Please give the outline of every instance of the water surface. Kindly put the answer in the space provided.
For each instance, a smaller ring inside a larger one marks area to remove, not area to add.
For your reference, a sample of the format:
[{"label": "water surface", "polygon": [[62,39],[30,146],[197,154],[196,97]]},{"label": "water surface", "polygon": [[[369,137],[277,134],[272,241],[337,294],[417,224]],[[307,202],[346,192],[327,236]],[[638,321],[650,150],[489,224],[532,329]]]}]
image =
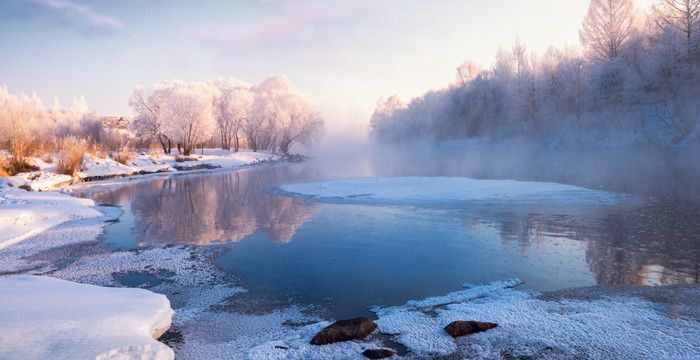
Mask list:
[{"label": "water surface", "polygon": [[[407,300],[442,294],[458,289],[465,283],[480,283],[517,277],[525,281],[527,288],[544,291],[597,284],[651,284],[698,283],[700,252],[700,206],[693,196],[695,188],[675,189],[655,177],[646,179],[653,184],[621,182],[622,175],[577,177],[570,172],[559,176],[561,182],[633,194],[641,200],[637,203],[608,206],[582,205],[572,207],[510,206],[502,204],[491,206],[449,205],[414,206],[364,205],[318,203],[302,198],[276,195],[269,190],[277,184],[350,176],[425,175],[458,175],[548,181],[557,181],[555,171],[541,165],[539,172],[519,172],[517,168],[485,171],[477,167],[446,165],[440,162],[414,163],[404,166],[363,158],[348,162],[319,160],[287,166],[259,168],[236,172],[217,172],[161,177],[124,185],[111,192],[94,195],[97,200],[122,207],[125,213],[117,223],[108,226],[101,240],[116,248],[136,248],[174,244],[219,247],[224,249],[217,264],[238,277],[243,286],[255,293],[292,299],[302,304],[316,305],[331,317],[340,318],[369,314],[367,306],[400,304]],[[155,281],[136,278],[135,283]],[[560,166],[552,161],[551,168]]]}]

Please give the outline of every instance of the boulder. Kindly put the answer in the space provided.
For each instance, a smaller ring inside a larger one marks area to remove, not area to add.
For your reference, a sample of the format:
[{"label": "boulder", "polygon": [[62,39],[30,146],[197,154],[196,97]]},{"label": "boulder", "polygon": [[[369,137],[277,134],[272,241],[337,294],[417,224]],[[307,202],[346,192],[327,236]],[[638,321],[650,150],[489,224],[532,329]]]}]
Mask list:
[{"label": "boulder", "polygon": [[377,325],[370,319],[364,317],[354,318],[355,319],[341,320],[337,321],[318,332],[311,340],[311,344],[316,345],[321,345],[344,341],[357,340],[362,340],[376,329]]},{"label": "boulder", "polygon": [[367,358],[372,359],[381,359],[390,357],[394,355],[393,351],[389,349],[367,349],[361,354]]},{"label": "boulder", "polygon": [[487,331],[488,330],[497,327],[497,324],[488,322],[468,321],[453,321],[443,328],[445,331],[454,338],[475,333]]}]

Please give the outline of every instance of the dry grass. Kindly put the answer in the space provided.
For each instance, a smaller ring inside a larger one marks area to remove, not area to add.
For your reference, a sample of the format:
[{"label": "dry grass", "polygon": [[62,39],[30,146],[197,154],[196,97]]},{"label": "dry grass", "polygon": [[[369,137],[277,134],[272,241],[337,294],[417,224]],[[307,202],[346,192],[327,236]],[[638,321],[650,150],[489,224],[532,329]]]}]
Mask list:
[{"label": "dry grass", "polygon": [[134,156],[134,152],[130,149],[126,147],[124,147],[117,151],[112,153],[111,157],[116,161],[124,165],[128,166],[130,161],[133,157]]},{"label": "dry grass", "polygon": [[71,136],[64,138],[61,142],[61,148],[57,164],[57,170],[59,173],[68,175],[75,176],[82,166],[83,157],[88,149],[87,141]]},{"label": "dry grass", "polygon": [[40,169],[38,167],[31,165],[27,163],[25,158],[17,159],[13,156],[9,158],[0,155],[0,176],[4,177],[8,176],[12,176],[24,172],[28,172],[37,171]]},{"label": "dry grass", "polygon": [[150,155],[154,158],[160,158],[164,153],[162,148],[159,144],[155,143],[150,143],[149,146]]},{"label": "dry grass", "polygon": [[99,158],[105,159],[109,156],[109,152],[107,148],[103,146],[99,145],[95,143],[92,143],[89,147],[88,152],[94,155]]},{"label": "dry grass", "polygon": [[10,172],[9,171],[10,164],[8,160],[4,156],[0,154],[0,177],[4,177],[11,176]]}]

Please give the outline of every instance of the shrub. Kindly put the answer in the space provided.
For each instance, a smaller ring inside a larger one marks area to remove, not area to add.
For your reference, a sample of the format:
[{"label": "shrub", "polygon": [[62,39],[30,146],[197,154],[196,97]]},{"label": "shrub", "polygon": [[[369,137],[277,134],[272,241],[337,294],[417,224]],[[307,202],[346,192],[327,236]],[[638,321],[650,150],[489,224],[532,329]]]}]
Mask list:
[{"label": "shrub", "polygon": [[38,171],[39,168],[30,164],[25,161],[27,160],[23,158],[19,160],[12,156],[8,159],[5,155],[0,155],[0,176],[12,176],[22,172],[27,172]]},{"label": "shrub", "polygon": [[72,136],[69,136],[61,140],[61,148],[58,159],[57,166],[57,172],[68,175],[75,176],[82,166],[83,156],[87,152],[88,146],[86,141]]}]

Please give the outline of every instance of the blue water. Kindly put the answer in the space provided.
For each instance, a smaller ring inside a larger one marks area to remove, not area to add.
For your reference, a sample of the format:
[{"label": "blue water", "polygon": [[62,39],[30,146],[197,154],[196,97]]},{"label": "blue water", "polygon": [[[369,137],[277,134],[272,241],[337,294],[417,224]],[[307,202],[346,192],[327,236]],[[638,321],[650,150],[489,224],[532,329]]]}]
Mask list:
[{"label": "blue water", "polygon": [[[249,291],[287,297],[303,304],[317,305],[332,317],[341,318],[369,314],[368,306],[400,304],[408,300],[447,293],[459,289],[464,283],[480,283],[517,277],[523,280],[526,288],[543,291],[598,284],[631,284],[697,282],[698,237],[694,227],[679,227],[673,222],[676,214],[662,211],[664,204],[616,207],[590,205],[555,209],[500,205],[491,207],[451,206],[394,206],[315,203],[307,199],[276,195],[270,192],[271,187],[278,184],[340,176],[336,173],[328,175],[310,163],[285,167],[258,168],[234,173],[219,172],[165,177],[125,185],[111,192],[95,196],[97,200],[122,207],[124,214],[117,223],[107,226],[101,240],[118,250],[172,244],[185,244],[224,249],[217,265],[237,276]],[[132,277],[126,281],[141,285],[155,281]]]}]

